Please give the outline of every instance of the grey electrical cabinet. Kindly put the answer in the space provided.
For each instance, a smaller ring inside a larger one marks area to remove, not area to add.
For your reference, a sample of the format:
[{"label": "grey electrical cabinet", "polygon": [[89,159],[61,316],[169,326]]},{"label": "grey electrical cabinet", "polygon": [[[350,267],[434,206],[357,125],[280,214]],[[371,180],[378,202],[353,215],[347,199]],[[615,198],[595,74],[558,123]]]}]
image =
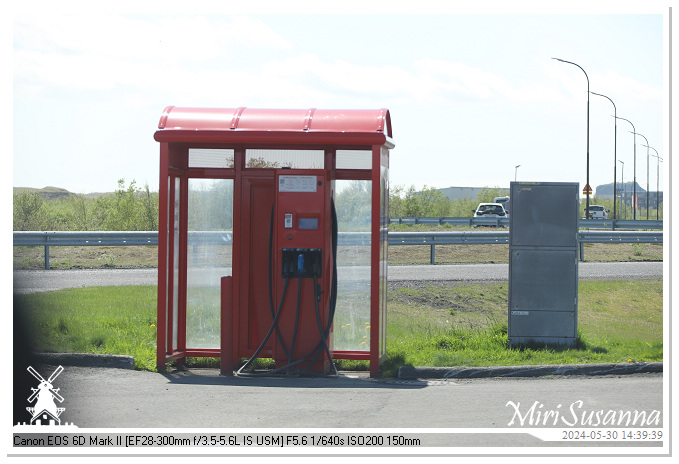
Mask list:
[{"label": "grey electrical cabinet", "polygon": [[577,338],[578,280],[578,217],[579,183],[542,183],[512,182],[510,186],[509,215],[509,277],[508,336],[511,346],[534,342],[543,344],[575,345]]}]

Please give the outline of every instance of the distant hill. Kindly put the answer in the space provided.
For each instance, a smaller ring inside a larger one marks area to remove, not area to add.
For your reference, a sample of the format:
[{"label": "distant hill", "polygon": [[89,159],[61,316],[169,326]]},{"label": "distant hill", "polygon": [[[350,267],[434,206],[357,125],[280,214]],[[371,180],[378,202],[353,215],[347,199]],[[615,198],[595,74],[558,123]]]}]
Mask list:
[{"label": "distant hill", "polygon": [[[648,203],[649,207],[655,208],[658,203],[662,203],[664,198],[663,191],[657,192],[651,189],[648,193],[639,183],[636,183],[636,193],[639,204],[644,206]],[[631,204],[635,186],[634,182],[625,182],[624,184],[618,183],[616,186],[620,193],[617,198],[624,197],[627,204]],[[599,198],[613,200],[613,183],[601,185],[596,187],[596,196]]]},{"label": "distant hill", "polygon": [[23,193],[27,192],[40,194],[45,200],[50,200],[69,197],[74,195],[74,194],[65,189],[57,187],[48,186],[40,189],[27,187],[14,187],[13,190],[14,195]]},{"label": "distant hill", "polygon": [[[612,198],[613,194],[613,182],[597,186],[595,191],[597,196],[606,198],[607,197]],[[624,191],[631,192],[634,190],[634,182],[626,182],[623,184],[618,182],[616,186],[620,191],[626,190]],[[646,191],[637,181],[636,186],[636,190],[638,194],[645,193]]]},{"label": "distant hill", "polygon": [[[47,201],[75,196],[76,194],[62,188],[49,186],[43,188],[21,187],[13,187],[13,194],[16,195],[21,193],[30,192],[39,194]],[[94,198],[107,195],[113,195],[113,192],[96,192],[94,193],[83,194],[87,197]]]}]

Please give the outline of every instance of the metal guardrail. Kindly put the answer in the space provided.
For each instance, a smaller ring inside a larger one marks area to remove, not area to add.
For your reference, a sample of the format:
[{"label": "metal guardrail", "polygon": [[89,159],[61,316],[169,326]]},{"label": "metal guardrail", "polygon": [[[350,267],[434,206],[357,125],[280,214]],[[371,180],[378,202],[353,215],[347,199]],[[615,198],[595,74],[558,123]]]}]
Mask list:
[{"label": "metal guardrail", "polygon": [[117,246],[130,245],[134,246],[147,245],[152,246],[158,243],[158,231],[144,231],[140,232],[134,231],[13,231],[13,240],[14,246],[51,246]]},{"label": "metal guardrail", "polygon": [[594,228],[598,229],[603,228],[615,230],[620,229],[653,230],[663,230],[663,220],[654,221],[656,220],[623,220],[619,219],[613,220],[581,219],[579,222],[579,228]]},{"label": "metal guardrail", "polygon": [[[139,246],[158,246],[158,231],[13,231],[14,246]],[[211,244],[226,243],[231,243],[232,237],[232,231],[188,231],[189,243],[207,243]]]},{"label": "metal guardrail", "polygon": [[[471,227],[482,226],[509,227],[509,218],[492,217],[488,218],[484,217],[477,218],[469,217],[392,217],[388,219],[390,224],[425,225],[443,225],[466,226]],[[663,230],[663,221],[647,220],[624,220],[618,219],[614,220],[610,219],[603,220],[599,219],[579,219],[578,228],[607,229],[615,230],[618,229]]]},{"label": "metal guardrail", "polygon": [[663,243],[663,231],[607,231],[589,230],[587,231],[580,231],[578,239],[580,243]]},{"label": "metal guardrail", "polygon": [[423,225],[448,225],[474,227],[478,226],[505,227],[509,226],[509,217],[477,217],[479,218],[468,217],[389,217],[389,224]]},{"label": "metal guardrail", "polygon": [[388,237],[388,243],[391,245],[435,245],[464,244],[504,244],[508,243],[509,231],[474,232],[466,231],[468,232],[389,232]]},{"label": "metal guardrail", "polygon": [[[158,231],[141,231],[53,232],[13,231],[13,246],[45,246],[45,269],[49,269],[49,246],[158,246]],[[509,231],[448,231],[446,232],[388,232],[388,243],[393,246],[408,245],[430,245],[430,263],[435,264],[435,245],[470,244],[509,244]],[[580,259],[584,261],[584,243],[663,243],[663,231],[631,231],[581,230],[578,234],[580,249]],[[231,231],[189,231],[188,236],[188,246],[197,246],[203,244],[232,244],[233,237]],[[370,232],[343,232],[338,235],[338,244],[345,246],[357,246],[370,244]]]}]

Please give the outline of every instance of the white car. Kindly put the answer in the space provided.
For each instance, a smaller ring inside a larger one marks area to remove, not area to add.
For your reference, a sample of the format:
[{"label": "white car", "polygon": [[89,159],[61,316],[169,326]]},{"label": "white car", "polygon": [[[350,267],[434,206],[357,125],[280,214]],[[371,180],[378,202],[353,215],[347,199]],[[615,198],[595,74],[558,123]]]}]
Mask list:
[{"label": "white car", "polygon": [[[498,203],[480,203],[476,209],[477,210],[472,210],[474,213],[474,218],[494,218],[501,217],[499,218],[509,217],[509,215],[504,208],[502,204]],[[478,227],[475,224],[474,227]]]},{"label": "white car", "polygon": [[596,205],[589,205],[589,215],[586,208],[585,211],[585,219],[608,219],[609,210],[606,210],[604,206]]}]

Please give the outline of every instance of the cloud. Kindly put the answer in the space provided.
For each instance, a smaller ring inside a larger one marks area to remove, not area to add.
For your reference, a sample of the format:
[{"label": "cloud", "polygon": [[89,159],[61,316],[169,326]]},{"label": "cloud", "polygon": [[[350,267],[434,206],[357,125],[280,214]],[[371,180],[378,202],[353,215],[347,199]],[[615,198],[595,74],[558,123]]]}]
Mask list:
[{"label": "cloud", "polygon": [[603,73],[593,75],[592,82],[592,91],[599,93],[599,91],[594,89],[594,82],[605,82],[606,91],[608,96],[612,98],[619,96],[624,96],[629,105],[637,105],[651,101],[656,102],[662,101],[663,95],[663,89],[642,83],[631,77],[620,75],[617,71],[609,70]]},{"label": "cloud", "polygon": [[391,65],[359,64],[341,60],[328,60],[313,54],[297,53],[293,44],[258,19],[244,16],[121,16],[88,14],[84,16],[75,15],[18,17],[14,25],[14,70],[15,90],[27,96],[40,97],[39,91],[70,90],[79,93],[90,91],[108,91],[118,88],[168,94],[180,93],[206,98],[210,95],[237,96],[239,101],[264,100],[281,102],[316,101],[321,104],[339,99],[356,104],[380,101],[438,104],[459,100],[486,100],[496,98],[516,98],[517,92],[506,80],[494,74],[460,63],[429,59]]},{"label": "cloud", "polygon": [[513,87],[509,81],[496,74],[460,63],[441,60],[425,59],[398,65],[368,65],[352,63],[342,60],[325,60],[314,54],[292,56],[267,62],[262,68],[263,74],[268,75],[275,89],[288,88],[312,88],[328,95],[341,95],[345,98],[369,100],[386,100],[403,103],[444,105],[456,102],[501,99],[516,101],[525,98],[525,91]]},{"label": "cloud", "polygon": [[521,103],[543,102],[557,100],[559,95],[540,74],[533,76],[531,82],[514,82],[494,71],[485,70],[459,62],[425,58],[413,62],[396,65],[362,65],[341,60],[327,61],[315,54],[293,56],[267,63],[262,70],[279,85],[298,85],[304,83],[330,94],[339,94],[349,98],[388,99],[392,102],[441,106],[468,102]]},{"label": "cloud", "polygon": [[417,62],[415,67],[431,86],[429,88],[430,92],[464,96],[468,98],[484,100],[501,97],[511,97],[514,91],[509,83],[504,79],[495,74],[462,63],[440,60],[424,59]]},{"label": "cloud", "polygon": [[147,87],[185,81],[187,75],[195,74],[192,70],[209,70],[223,68],[233,61],[236,54],[259,49],[267,49],[279,52],[291,49],[291,44],[260,21],[249,17],[122,16],[90,15],[84,16],[73,15],[21,17],[14,22],[14,78],[20,89],[25,86],[35,88],[111,89],[117,85]]},{"label": "cloud", "polygon": [[[89,14],[83,17],[78,15],[21,17],[15,21],[14,79],[17,95],[34,98],[64,90],[80,94],[89,92],[123,90],[124,96],[143,94],[145,99],[155,96],[166,101],[213,105],[224,104],[299,106],[388,106],[407,104],[440,106],[470,103],[501,104],[576,105],[587,97],[584,76],[576,68],[548,59],[526,64],[525,74],[521,78],[511,77],[500,68],[481,69],[458,61],[428,58],[384,64],[352,62],[305,52],[258,19],[245,16],[121,16]],[[633,97],[639,101],[661,98],[662,91],[611,71],[589,77],[593,82],[606,82],[606,92]],[[131,98],[120,98],[124,102],[133,102]]]}]

